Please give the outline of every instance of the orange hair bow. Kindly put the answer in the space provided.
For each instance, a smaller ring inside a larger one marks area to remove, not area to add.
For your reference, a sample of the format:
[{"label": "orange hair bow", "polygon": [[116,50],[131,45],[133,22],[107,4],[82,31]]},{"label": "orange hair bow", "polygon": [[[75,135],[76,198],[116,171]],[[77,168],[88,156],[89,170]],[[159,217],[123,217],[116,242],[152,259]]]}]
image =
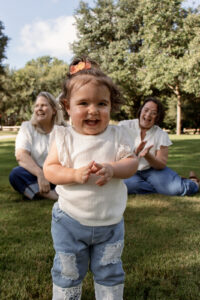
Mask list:
[{"label": "orange hair bow", "polygon": [[89,62],[84,62],[80,61],[78,64],[70,66],[70,75],[74,74],[82,70],[87,69],[91,69],[91,63]]}]

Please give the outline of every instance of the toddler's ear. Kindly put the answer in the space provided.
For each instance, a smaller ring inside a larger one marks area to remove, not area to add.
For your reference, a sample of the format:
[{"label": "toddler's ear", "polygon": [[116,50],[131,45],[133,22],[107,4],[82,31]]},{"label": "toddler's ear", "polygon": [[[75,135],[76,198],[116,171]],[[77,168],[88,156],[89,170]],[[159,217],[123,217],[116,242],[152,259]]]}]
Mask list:
[{"label": "toddler's ear", "polygon": [[63,101],[64,107],[68,114],[69,114],[70,107],[69,102],[67,99],[63,99]]}]

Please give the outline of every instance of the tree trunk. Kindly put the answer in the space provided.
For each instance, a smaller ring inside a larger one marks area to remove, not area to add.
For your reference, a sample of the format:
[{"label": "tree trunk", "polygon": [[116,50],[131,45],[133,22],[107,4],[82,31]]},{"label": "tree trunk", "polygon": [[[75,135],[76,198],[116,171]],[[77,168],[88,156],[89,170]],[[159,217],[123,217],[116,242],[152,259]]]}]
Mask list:
[{"label": "tree trunk", "polygon": [[177,112],[176,129],[176,134],[179,135],[181,134],[181,96],[178,83],[177,82],[175,86],[168,84],[168,86],[174,93],[177,97]]},{"label": "tree trunk", "polygon": [[175,94],[177,95],[177,115],[176,130],[176,134],[179,135],[181,134],[181,97],[178,85],[176,86],[176,90]]}]

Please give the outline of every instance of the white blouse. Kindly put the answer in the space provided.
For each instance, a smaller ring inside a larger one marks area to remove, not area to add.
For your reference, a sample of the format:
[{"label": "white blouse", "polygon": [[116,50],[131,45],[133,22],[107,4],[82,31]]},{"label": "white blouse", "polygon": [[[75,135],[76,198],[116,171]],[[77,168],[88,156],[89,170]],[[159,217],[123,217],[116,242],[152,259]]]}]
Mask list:
[{"label": "white blouse", "polygon": [[[160,150],[161,145],[162,146],[168,146],[172,145],[172,143],[169,138],[168,133],[162,130],[159,126],[155,125],[154,124],[146,133],[146,137],[145,135],[144,141],[147,141],[145,148],[151,146],[149,145],[153,145],[149,152],[155,155],[157,150]],[[132,130],[133,137],[134,143],[134,150],[138,147],[141,142],[141,130],[139,125],[139,121],[138,119],[134,119],[132,120],[127,120],[121,121],[117,124],[120,125],[127,126],[128,128]],[[150,165],[146,159],[142,157],[142,158],[139,159],[139,163],[138,170],[142,170],[149,169]]]},{"label": "white blouse", "polygon": [[48,153],[49,139],[50,134],[43,134],[37,131],[30,121],[26,121],[24,122],[23,122],[17,135],[15,145],[15,152],[16,154],[16,150],[21,149],[27,150],[30,154],[34,161],[41,167],[42,167]]},{"label": "white blouse", "polygon": [[[81,224],[89,226],[105,226],[118,223],[122,217],[126,206],[127,196],[127,189],[122,179],[112,178],[109,182],[102,186],[97,186],[95,183],[98,177],[97,175],[91,173],[89,180],[84,184],[75,184],[57,185],[56,190],[59,196],[58,202],[61,209],[73,218],[79,221]],[[67,127],[55,126],[51,138],[52,142],[55,138],[58,154],[58,158],[61,164],[61,165],[76,169],[87,165],[89,162],[94,161],[101,164],[119,160],[127,157],[133,155],[133,142],[130,137],[130,133],[127,127],[110,125],[104,132],[98,135],[83,135],[76,132],[71,126]]]}]

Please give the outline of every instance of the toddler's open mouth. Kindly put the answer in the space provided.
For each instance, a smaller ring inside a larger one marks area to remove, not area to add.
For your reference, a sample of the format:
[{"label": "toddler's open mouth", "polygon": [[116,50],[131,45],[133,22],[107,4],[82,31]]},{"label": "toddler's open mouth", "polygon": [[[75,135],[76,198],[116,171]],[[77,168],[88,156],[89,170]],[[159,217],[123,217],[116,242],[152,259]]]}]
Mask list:
[{"label": "toddler's open mouth", "polygon": [[99,122],[99,120],[85,120],[85,123],[90,126],[93,126],[98,124]]}]

